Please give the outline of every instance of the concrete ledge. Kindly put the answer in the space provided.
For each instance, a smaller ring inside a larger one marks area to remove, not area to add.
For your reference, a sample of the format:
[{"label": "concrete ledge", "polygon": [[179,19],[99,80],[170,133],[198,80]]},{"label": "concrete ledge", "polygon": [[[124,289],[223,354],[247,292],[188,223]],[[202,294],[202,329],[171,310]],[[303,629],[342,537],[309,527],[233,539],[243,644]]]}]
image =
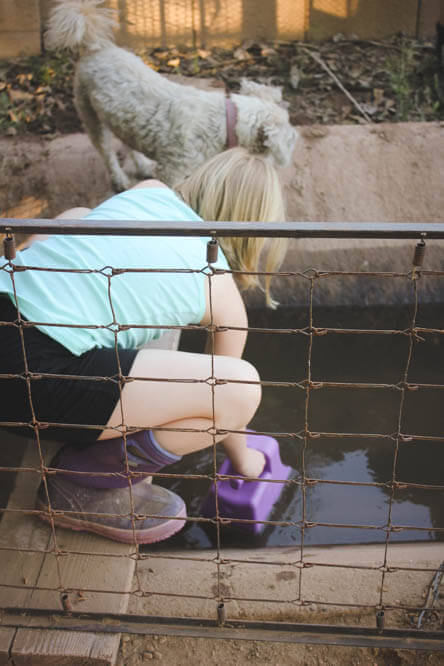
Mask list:
[{"label": "concrete ledge", "polygon": [[[444,123],[402,123],[356,126],[304,127],[294,155],[293,165],[281,173],[288,206],[288,220],[354,221],[430,222],[443,220],[444,194],[441,177],[444,166]],[[93,206],[112,194],[105,168],[86,135],[76,134],[49,140],[30,138],[0,139],[0,215],[7,217],[52,217],[69,207],[82,205]],[[312,268],[323,271],[382,271],[407,273],[411,270],[415,241],[401,241],[305,239],[288,241],[288,251],[283,270],[302,272]],[[329,278],[316,281],[314,300],[317,305],[369,305],[405,303],[411,301],[411,284],[405,279],[361,277]],[[274,295],[281,303],[288,306],[307,304],[308,280],[301,277],[280,278],[274,280]],[[444,278],[424,278],[420,283],[421,302],[442,302],[444,297]],[[423,269],[444,271],[443,242],[429,240]],[[251,293],[245,296],[249,307],[263,306],[263,295]]]},{"label": "concrete ledge", "polygon": [[[281,270],[302,273],[306,272],[307,277],[275,277],[272,286],[273,295],[283,307],[308,305],[309,300],[310,278],[314,271],[325,272],[357,272],[361,275],[328,275],[314,280],[313,303],[318,306],[347,306],[400,305],[413,302],[413,282],[406,275],[413,269],[413,256],[417,241],[379,240],[289,239],[287,256]],[[418,296],[421,303],[442,303],[444,299],[444,272],[442,276],[431,276],[423,275],[417,283]],[[429,240],[426,244],[426,251],[423,268],[430,271],[444,271],[444,240]],[[250,307],[260,306],[263,299],[262,294],[252,293],[247,298]],[[382,277],[365,275],[374,272],[402,273],[407,277]]]},{"label": "concrete ledge", "polygon": [[[172,550],[156,551],[155,556],[139,562],[138,569],[142,591],[152,593],[141,596],[131,596],[128,612],[163,616],[216,617],[216,606],[222,596],[227,610],[227,618],[269,621],[304,621],[315,622],[328,615],[340,615],[342,620],[369,615],[374,623],[374,609],[341,608],[341,604],[348,604],[376,606],[379,602],[385,544],[354,546],[304,547],[304,561],[315,566],[302,570],[295,564],[300,558],[300,548],[224,549],[222,553],[223,561],[219,565],[216,550],[195,552]],[[423,543],[389,544],[387,565],[395,570],[385,575],[383,595],[384,604],[422,607],[424,603],[423,593],[444,558],[444,543]],[[313,602],[301,608],[297,602],[301,577],[301,598]],[[196,599],[173,597],[180,590],[181,594],[196,595]],[[409,568],[423,568],[429,571],[408,571]],[[398,566],[408,570],[395,571]]]}]

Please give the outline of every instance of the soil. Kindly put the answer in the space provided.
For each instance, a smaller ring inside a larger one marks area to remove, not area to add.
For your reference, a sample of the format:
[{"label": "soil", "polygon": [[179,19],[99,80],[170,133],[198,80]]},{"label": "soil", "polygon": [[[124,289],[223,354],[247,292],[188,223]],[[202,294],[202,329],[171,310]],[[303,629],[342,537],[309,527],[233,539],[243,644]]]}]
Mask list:
[{"label": "soil", "polygon": [[336,664],[343,666],[442,666],[442,653],[420,652],[390,649],[345,647],[331,645],[321,646],[252,641],[222,640],[211,640],[199,638],[191,638],[156,636],[148,637],[130,637],[126,635],[122,640],[117,666],[138,666],[153,660],[172,666],[184,666],[199,662],[206,665],[223,666],[228,663],[238,666],[248,663],[275,666],[293,666],[300,663],[306,666],[316,666]]}]

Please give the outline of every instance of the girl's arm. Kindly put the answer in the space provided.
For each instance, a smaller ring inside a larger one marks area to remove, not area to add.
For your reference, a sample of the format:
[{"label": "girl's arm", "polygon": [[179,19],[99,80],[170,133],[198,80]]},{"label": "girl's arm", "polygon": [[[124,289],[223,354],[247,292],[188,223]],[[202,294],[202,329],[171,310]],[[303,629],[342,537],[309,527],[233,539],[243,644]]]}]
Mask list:
[{"label": "girl's arm", "polygon": [[[211,324],[224,327],[237,327],[245,329],[249,326],[245,306],[241,294],[231,274],[217,275],[211,278],[211,309],[210,305],[210,297],[209,280],[206,281],[206,309],[202,324],[207,325]],[[247,330],[215,331],[213,347],[211,335],[207,338],[206,353],[211,353],[242,358],[247,336]]]}]

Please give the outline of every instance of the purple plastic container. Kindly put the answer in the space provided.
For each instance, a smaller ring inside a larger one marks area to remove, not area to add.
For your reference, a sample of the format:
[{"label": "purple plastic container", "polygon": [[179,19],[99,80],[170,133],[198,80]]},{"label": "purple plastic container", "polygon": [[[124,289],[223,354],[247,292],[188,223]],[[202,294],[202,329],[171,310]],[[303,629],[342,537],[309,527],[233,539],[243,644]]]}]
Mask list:
[{"label": "purple plastic container", "polygon": [[[269,480],[287,480],[290,474],[291,467],[283,465],[280,455],[278,442],[270,436],[247,434],[247,446],[263,452],[266,461],[264,470],[260,477],[261,481],[246,481],[241,478],[219,481],[217,482],[219,517],[230,519],[234,525],[254,534],[258,534],[264,529],[265,525],[261,523],[238,523],[235,518],[258,521],[267,520],[273,506],[286,484],[269,482]],[[216,515],[215,496],[215,484],[213,483],[202,508],[202,516],[214,519]],[[219,474],[238,476],[232,467],[227,457],[219,469]]]}]

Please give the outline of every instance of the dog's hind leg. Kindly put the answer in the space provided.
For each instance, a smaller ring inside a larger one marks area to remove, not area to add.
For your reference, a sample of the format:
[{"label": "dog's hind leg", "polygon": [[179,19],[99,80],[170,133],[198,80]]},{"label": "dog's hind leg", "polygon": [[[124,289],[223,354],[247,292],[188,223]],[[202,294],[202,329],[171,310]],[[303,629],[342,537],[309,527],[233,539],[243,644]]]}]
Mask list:
[{"label": "dog's hind leg", "polygon": [[113,135],[110,129],[106,126],[102,124],[100,128],[100,132],[97,138],[97,144],[94,140],[93,142],[100,153],[104,161],[110,175],[111,183],[113,190],[117,192],[121,192],[130,188],[132,183],[120,165],[117,154],[112,145]]},{"label": "dog's hind leg", "polygon": [[132,150],[130,154],[132,160],[134,164],[136,171],[138,177],[143,178],[153,178],[156,167],[156,163],[152,160],[146,157],[144,154],[134,150]]},{"label": "dog's hind leg", "polygon": [[112,188],[118,192],[126,190],[131,186],[131,182],[121,167],[118,160],[117,154],[112,145],[113,135],[111,131],[102,121],[92,105],[88,96],[77,89],[75,97],[76,108],[87,132],[94,146],[98,151],[104,161],[110,176]]}]

